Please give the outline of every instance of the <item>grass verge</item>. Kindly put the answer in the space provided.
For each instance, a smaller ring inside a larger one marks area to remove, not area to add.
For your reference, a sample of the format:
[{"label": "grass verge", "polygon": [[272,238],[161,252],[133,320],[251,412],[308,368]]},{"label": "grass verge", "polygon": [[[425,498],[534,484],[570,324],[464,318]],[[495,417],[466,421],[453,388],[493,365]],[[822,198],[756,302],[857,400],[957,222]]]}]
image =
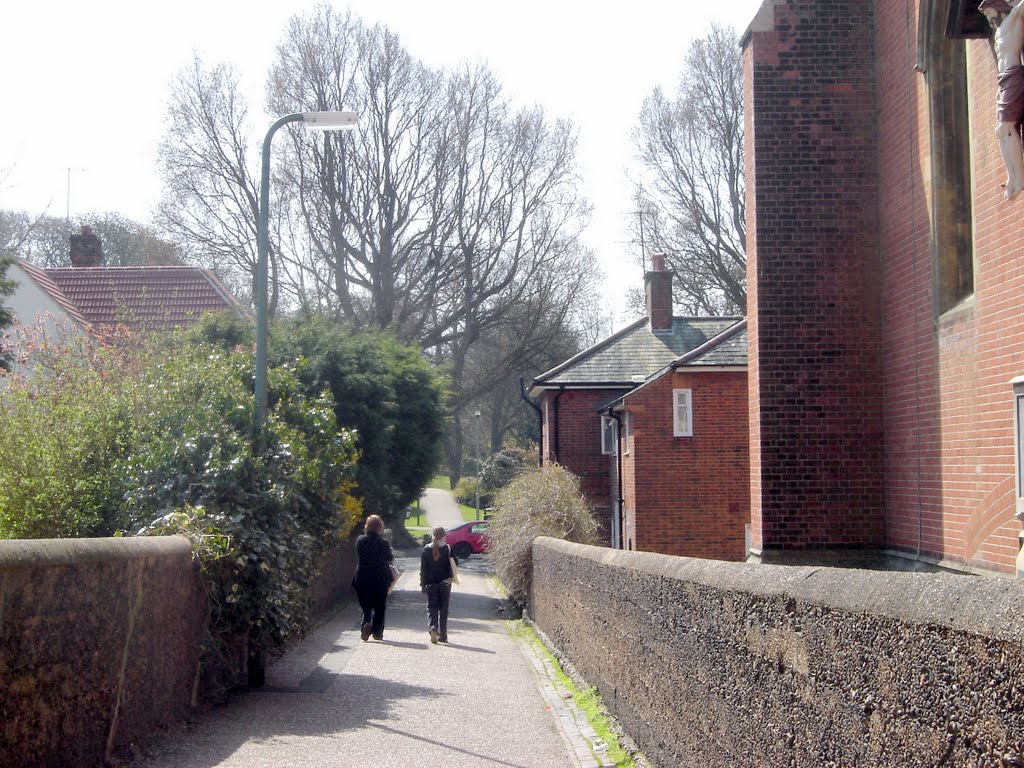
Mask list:
[{"label": "grass verge", "polygon": [[553,671],[559,687],[570,694],[577,708],[586,718],[598,737],[607,745],[608,749],[595,756],[602,765],[610,764],[620,768],[636,768],[634,758],[621,747],[616,733],[611,724],[611,719],[606,712],[596,688],[592,686],[581,691],[571,678],[564,672],[560,663],[550,652],[531,627],[521,620],[515,620],[508,623],[509,630],[513,635],[530,644],[541,657],[547,661]]}]

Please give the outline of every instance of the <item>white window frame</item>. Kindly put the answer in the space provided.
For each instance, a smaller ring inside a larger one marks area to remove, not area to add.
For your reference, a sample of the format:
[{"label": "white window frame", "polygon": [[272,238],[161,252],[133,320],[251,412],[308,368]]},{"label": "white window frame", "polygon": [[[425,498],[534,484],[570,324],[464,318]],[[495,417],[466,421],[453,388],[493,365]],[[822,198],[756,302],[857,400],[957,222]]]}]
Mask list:
[{"label": "white window frame", "polygon": [[601,455],[617,455],[618,437],[617,423],[615,419],[609,416],[601,415]]},{"label": "white window frame", "polygon": [[1018,519],[1024,521],[1024,375],[1011,380],[1014,398],[1014,440],[1016,491],[1016,505],[1015,512]]},{"label": "white window frame", "polygon": [[693,437],[693,422],[692,389],[673,389],[673,436],[678,437]]}]

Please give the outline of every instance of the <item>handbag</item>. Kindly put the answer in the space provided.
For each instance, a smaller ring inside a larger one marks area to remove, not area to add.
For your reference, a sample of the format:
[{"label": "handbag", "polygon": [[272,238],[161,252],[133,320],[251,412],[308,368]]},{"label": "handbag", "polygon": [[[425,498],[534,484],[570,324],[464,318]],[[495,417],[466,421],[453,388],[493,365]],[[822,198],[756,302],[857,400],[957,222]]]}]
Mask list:
[{"label": "handbag", "polygon": [[455,584],[459,584],[460,580],[458,568],[456,563],[455,558],[450,556],[449,558],[451,574],[451,581]]},{"label": "handbag", "polygon": [[397,567],[392,564],[389,564],[389,568],[391,576],[391,581],[388,588],[388,592],[391,592],[394,588],[401,574]]}]

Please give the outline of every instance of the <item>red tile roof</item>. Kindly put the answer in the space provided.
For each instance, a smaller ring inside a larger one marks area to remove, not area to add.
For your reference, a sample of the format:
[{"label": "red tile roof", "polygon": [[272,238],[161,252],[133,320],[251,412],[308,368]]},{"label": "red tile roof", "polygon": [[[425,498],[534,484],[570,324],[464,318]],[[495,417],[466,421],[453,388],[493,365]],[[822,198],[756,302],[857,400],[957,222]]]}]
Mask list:
[{"label": "red tile roof", "polygon": [[96,326],[122,324],[130,328],[151,331],[190,325],[206,312],[233,311],[242,315],[243,308],[212,273],[204,269],[186,266],[52,268],[44,271],[59,290],[89,322]]}]

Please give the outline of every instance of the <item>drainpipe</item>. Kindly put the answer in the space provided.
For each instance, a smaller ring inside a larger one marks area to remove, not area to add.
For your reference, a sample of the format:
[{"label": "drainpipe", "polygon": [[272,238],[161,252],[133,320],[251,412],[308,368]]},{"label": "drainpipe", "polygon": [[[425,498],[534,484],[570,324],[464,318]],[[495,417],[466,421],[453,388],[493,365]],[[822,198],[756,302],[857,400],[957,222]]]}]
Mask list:
[{"label": "drainpipe", "polygon": [[527,395],[522,375],[519,380],[521,399],[525,402],[536,412],[538,421],[538,433],[539,437],[538,444],[538,466],[542,467],[544,462],[543,459],[543,410]]}]

